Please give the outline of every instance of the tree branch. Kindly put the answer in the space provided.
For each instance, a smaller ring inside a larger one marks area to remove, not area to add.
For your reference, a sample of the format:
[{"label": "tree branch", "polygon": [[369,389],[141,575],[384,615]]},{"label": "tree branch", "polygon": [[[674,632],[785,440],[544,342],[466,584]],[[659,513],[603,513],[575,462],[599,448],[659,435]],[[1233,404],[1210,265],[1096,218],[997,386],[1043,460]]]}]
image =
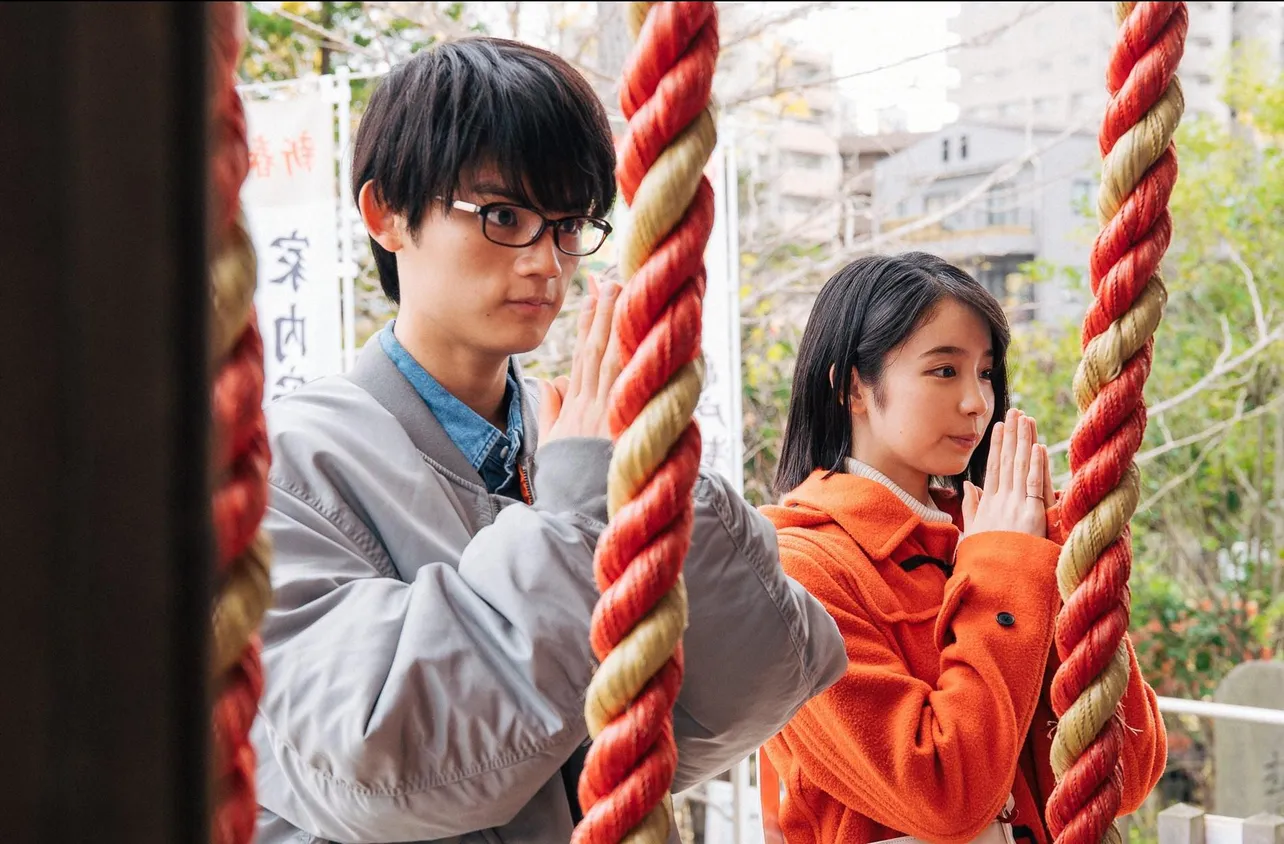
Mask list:
[{"label": "tree branch", "polygon": [[[1284,337],[1284,326],[1279,326],[1265,335],[1241,354],[1229,359],[1219,356],[1218,361],[1211,370],[1187,388],[1176,395],[1155,404],[1147,409],[1147,417],[1153,420],[1197,395],[1215,386],[1218,379],[1238,368]],[[1048,446],[1049,455],[1055,455],[1068,451],[1069,439]]]},{"label": "tree branch", "polygon": [[1251,299],[1259,340],[1267,335],[1267,325],[1254,274],[1244,261],[1238,251],[1229,240],[1222,240],[1232,262],[1239,268],[1242,274]]},{"label": "tree branch", "polygon": [[[1152,461],[1171,451],[1204,441],[1215,436],[1240,423],[1257,417],[1271,410],[1284,401],[1284,393],[1248,412],[1237,410],[1235,414],[1210,426],[1199,432],[1153,448],[1144,452],[1137,452],[1133,461],[1139,466]],[[1057,486],[1062,486],[1070,481],[1071,473],[1065,473],[1054,479]]]},{"label": "tree branch", "polygon": [[1217,435],[1209,440],[1189,466],[1178,475],[1171,478],[1153,494],[1138,506],[1137,511],[1141,512],[1149,510],[1161,499],[1193,476],[1201,467],[1210,452],[1224,441],[1225,436]]},{"label": "tree branch", "polygon": [[383,58],[380,53],[371,48],[362,46],[313,21],[280,8],[266,9],[261,8],[256,5],[256,9],[264,14],[281,17],[309,30],[314,34],[322,38],[323,42],[343,51],[360,55],[377,60]]},{"label": "tree branch", "polygon": [[835,2],[827,2],[802,3],[790,10],[778,15],[757,21],[751,26],[742,31],[731,34],[729,38],[720,44],[720,53],[724,53],[744,42],[757,37],[773,27],[807,16],[813,12],[826,10],[835,7]]}]

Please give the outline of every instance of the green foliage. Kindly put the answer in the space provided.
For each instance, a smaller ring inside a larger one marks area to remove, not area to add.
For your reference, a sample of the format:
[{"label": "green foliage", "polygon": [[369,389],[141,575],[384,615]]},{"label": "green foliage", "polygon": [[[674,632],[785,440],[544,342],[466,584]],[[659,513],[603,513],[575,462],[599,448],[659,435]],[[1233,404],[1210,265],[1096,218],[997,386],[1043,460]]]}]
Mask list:
[{"label": "green foliage", "polygon": [[1263,640],[1270,635],[1270,622],[1256,598],[1244,598],[1234,583],[1195,593],[1166,576],[1152,576],[1135,582],[1132,597],[1132,640],[1146,680],[1159,695],[1193,699],[1207,699],[1234,666],[1245,660],[1271,658],[1274,652]]},{"label": "green foliage", "polygon": [[[1175,234],[1162,269],[1169,300],[1156,339],[1153,365],[1145,388],[1150,408],[1198,384],[1222,361],[1246,354],[1260,339],[1249,278],[1257,291],[1265,324],[1275,326],[1271,305],[1284,294],[1284,278],[1277,257],[1284,245],[1279,209],[1284,207],[1284,172],[1281,168],[1279,134],[1284,128],[1284,86],[1262,74],[1252,55],[1235,62],[1225,99],[1237,109],[1237,120],[1229,128],[1208,117],[1188,117],[1177,134],[1180,177],[1170,202]],[[1251,589],[1279,589],[1276,543],[1282,531],[1275,482],[1277,408],[1267,406],[1280,397],[1280,349],[1273,343],[1187,400],[1150,420],[1140,453],[1155,452],[1142,463],[1142,501],[1153,503],[1134,517],[1133,548],[1139,562],[1155,573],[1201,590],[1222,582],[1219,558],[1238,545],[1264,549],[1241,569],[1239,580],[1226,586],[1236,595]],[[1081,356],[1078,325],[1069,324],[1017,334],[1009,361],[1019,405],[1036,416],[1049,443],[1067,439],[1078,420],[1071,382]],[[1069,470],[1063,458],[1055,469],[1063,477]],[[1032,268],[1035,275],[1055,268]],[[1237,413],[1251,418],[1236,422]]]}]

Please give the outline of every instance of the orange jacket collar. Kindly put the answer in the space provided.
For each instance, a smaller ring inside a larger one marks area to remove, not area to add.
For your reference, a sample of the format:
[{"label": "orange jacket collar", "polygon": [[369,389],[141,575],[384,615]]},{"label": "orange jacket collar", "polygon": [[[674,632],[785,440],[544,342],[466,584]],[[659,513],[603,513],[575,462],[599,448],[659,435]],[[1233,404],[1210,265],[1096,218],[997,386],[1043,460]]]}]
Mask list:
[{"label": "orange jacket collar", "polygon": [[[839,526],[874,563],[886,560],[901,543],[921,525],[927,529],[924,533],[943,540],[942,553],[957,540],[961,518],[957,497],[947,490],[934,490],[933,496],[940,508],[954,517],[956,524],[926,523],[890,490],[877,481],[839,472],[831,474],[827,470],[817,469],[801,484],[783,498],[779,507],[763,508],[779,528],[793,527],[814,528],[831,522]],[[925,544],[937,545],[925,535]]]}]

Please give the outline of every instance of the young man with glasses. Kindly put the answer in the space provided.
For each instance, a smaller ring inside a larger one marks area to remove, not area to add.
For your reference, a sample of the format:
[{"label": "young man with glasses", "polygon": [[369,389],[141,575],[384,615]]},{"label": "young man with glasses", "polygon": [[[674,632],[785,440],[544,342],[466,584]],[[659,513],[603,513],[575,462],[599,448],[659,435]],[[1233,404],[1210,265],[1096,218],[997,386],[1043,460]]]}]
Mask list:
[{"label": "young man with glasses", "polygon": [[[617,288],[596,290],[581,313],[572,372],[538,402],[516,359],[542,343],[582,256],[596,252],[611,229],[603,219],[615,200],[614,149],[603,107],[582,77],[552,53],[509,41],[475,37],[425,50],[386,77],[373,96],[354,139],[353,187],[386,295],[399,304],[398,315],[366,345],[353,372],[312,382],[268,407],[273,460],[267,527],[272,537],[275,604],[262,624],[266,688],[254,728],[259,806],[258,843],[439,841],[566,844],[579,817],[576,787],[587,738],[582,706],[593,668],[588,626],[597,595],[593,572],[594,546],[607,518],[608,393],[621,368],[610,328]],[[716,475],[702,475],[697,485],[693,544],[685,566],[691,621],[685,639],[685,682],[674,714],[680,761],[673,788],[679,791],[725,770],[777,732],[804,702],[834,682],[847,664],[839,631],[820,604],[781,571],[772,526]]]}]

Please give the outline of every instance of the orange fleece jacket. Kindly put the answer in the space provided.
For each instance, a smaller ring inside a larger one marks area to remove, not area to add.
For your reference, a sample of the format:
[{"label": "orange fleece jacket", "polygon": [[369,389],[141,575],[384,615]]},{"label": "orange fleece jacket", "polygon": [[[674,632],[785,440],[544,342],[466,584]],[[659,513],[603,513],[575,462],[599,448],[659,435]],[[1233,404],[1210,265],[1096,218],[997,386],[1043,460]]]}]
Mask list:
[{"label": "orange fleece jacket", "polygon": [[[924,522],[890,490],[874,480],[818,470],[778,505],[761,508],[777,527],[784,569],[827,606],[843,633],[849,658],[848,671],[836,684],[807,703],[763,749],[785,786],[779,821],[788,843],[859,844],[908,835],[939,844],[969,842],[1000,815],[1010,793],[1016,802],[1009,820],[1019,834],[1023,825],[1037,844],[1050,844],[1043,810],[1055,781],[1048,759],[1056,720],[1047,695],[1058,661],[1053,641],[1054,621],[1061,604],[1054,574],[1062,535],[1056,506],[1049,511],[1050,540],[1012,532],[987,532],[960,541],[958,501],[944,492],[937,504],[954,517],[955,524]],[[1124,731],[1122,815],[1136,810],[1161,777],[1166,763],[1166,735],[1155,695],[1142,678],[1129,641],[1130,681],[1123,701]],[[952,575],[935,565],[899,565],[920,554],[953,564]]]}]

